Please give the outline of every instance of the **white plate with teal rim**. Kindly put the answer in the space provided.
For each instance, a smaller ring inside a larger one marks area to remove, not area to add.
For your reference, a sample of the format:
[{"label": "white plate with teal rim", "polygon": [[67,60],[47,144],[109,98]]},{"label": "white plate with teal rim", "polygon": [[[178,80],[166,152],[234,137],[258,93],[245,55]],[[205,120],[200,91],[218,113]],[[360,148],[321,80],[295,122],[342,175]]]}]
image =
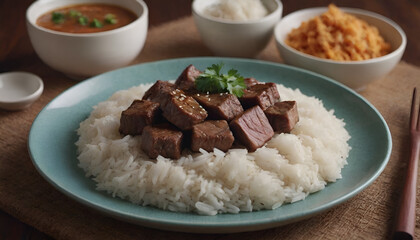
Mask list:
[{"label": "white plate with teal rim", "polygon": [[[390,156],[392,143],[389,128],[381,115],[369,102],[352,90],[324,76],[300,69],[280,64],[255,60],[228,58],[202,57],[166,60],[136,65],[99,75],[79,83],[62,93],[48,104],[39,114],[34,121],[30,131],[28,147],[34,165],[41,175],[58,190],[77,201],[113,217],[144,226],[167,230],[204,233],[221,233],[251,231],[275,227],[298,221],[320,213],[340,204],[353,197],[373,182],[385,168]],[[304,200],[284,205],[277,209],[235,214],[219,214],[215,216],[203,216],[192,213],[179,213],[161,210],[156,208],[139,206],[96,190],[94,180],[86,178],[82,169],[78,167],[77,152],[75,143],[78,138],[76,131],[79,127],[79,123],[88,117],[94,105],[109,98],[114,92],[144,83],[151,83],[157,80],[174,80],[187,65],[193,64],[201,70],[212,64],[224,62],[225,69],[235,68],[244,76],[252,76],[261,81],[280,83],[291,88],[299,88],[305,95],[314,96],[322,100],[326,109],[334,109],[337,117],[345,120],[347,130],[351,136],[349,143],[352,148],[348,158],[348,164],[342,170],[342,179],[327,185],[325,189],[310,195]]]}]

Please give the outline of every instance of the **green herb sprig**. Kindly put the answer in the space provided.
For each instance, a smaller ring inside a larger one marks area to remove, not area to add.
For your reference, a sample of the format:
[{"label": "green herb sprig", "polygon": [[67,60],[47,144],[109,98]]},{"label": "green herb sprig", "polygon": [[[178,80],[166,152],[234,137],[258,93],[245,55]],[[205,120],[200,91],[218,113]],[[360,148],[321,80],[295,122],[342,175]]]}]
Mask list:
[{"label": "green herb sprig", "polygon": [[86,16],[82,16],[78,17],[78,20],[77,20],[80,25],[85,26],[87,25],[89,20],[88,19]]},{"label": "green herb sprig", "polygon": [[238,71],[234,69],[230,69],[227,74],[222,74],[221,71],[223,64],[212,64],[212,66],[207,68],[204,73],[200,74],[195,81],[196,89],[202,92],[219,93],[228,92],[237,96],[237,97],[241,97],[243,95],[246,88],[243,77],[239,75]]},{"label": "green herb sprig", "polygon": [[94,18],[90,24],[90,27],[97,28],[102,28],[103,26],[103,25],[98,19]]},{"label": "green herb sprig", "polygon": [[78,11],[72,9],[72,10],[69,11],[69,16],[73,18],[77,17],[81,17],[82,15],[82,13]]},{"label": "green herb sprig", "polygon": [[106,13],[104,20],[105,23],[108,24],[116,24],[118,22],[115,15],[113,14],[109,14],[111,13],[107,14]]},{"label": "green herb sprig", "polygon": [[59,24],[63,22],[64,22],[65,18],[65,15],[63,13],[59,12],[52,12],[52,19],[51,17],[52,21],[56,24]]}]

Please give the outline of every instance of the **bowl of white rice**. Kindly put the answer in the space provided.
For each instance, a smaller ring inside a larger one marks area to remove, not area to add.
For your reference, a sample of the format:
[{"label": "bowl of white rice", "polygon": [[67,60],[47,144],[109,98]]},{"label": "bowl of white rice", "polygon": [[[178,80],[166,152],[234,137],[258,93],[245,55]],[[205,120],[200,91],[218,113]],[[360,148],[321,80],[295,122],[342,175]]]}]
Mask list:
[{"label": "bowl of white rice", "polygon": [[193,0],[192,7],[193,17],[198,30],[205,45],[217,56],[242,57],[250,58],[254,57],[266,47],[273,34],[274,27],[281,17],[283,8],[282,3],[278,0]]}]

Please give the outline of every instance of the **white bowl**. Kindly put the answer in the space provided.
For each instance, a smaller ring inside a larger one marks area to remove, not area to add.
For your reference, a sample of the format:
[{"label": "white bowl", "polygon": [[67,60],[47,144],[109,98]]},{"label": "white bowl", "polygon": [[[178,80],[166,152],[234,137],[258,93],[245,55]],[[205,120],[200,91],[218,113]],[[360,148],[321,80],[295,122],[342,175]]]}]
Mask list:
[{"label": "white bowl", "polygon": [[[148,9],[145,3],[141,0],[121,0],[117,1],[111,0],[37,0],[27,10],[26,15],[28,32],[32,44],[37,54],[47,65],[56,70],[74,77],[86,77],[91,76],[125,66],[132,62],[138,55],[142,49],[146,38],[148,25]],[[67,33],[50,30],[39,26],[36,23],[37,18],[47,12],[62,7],[84,3],[102,3],[118,5],[134,12],[138,17],[135,21],[118,29],[96,33],[81,34]]]},{"label": "white bowl", "polygon": [[358,91],[363,90],[367,84],[382,78],[388,74],[400,60],[406,47],[406,36],[402,29],[394,22],[389,19],[375,13],[359,9],[345,8],[339,8],[343,11],[351,14],[378,28],[379,32],[383,37],[391,46],[392,52],[384,56],[367,60],[359,61],[337,61],[320,58],[300,52],[285,44],[285,39],[292,29],[298,28],[303,21],[307,21],[316,16],[320,15],[328,10],[327,8],[311,8],[294,12],[286,16],[276,25],[274,33],[276,40],[278,49],[285,63],[310,70],[324,75],[336,80]]},{"label": "white bowl", "polygon": [[193,18],[203,41],[208,48],[216,55],[220,56],[239,57],[255,57],[259,52],[265,48],[272,36],[274,27],[281,17],[283,8],[282,3],[278,0],[262,0],[262,2],[269,11],[268,15],[258,20],[242,21],[235,21],[208,16],[203,13],[206,8],[213,4],[218,2],[218,0],[194,0],[192,6]]},{"label": "white bowl", "polygon": [[0,74],[0,108],[8,110],[18,110],[23,109],[28,107],[35,101],[39,98],[43,91],[43,81],[37,76],[33,74],[25,72],[8,72]]}]

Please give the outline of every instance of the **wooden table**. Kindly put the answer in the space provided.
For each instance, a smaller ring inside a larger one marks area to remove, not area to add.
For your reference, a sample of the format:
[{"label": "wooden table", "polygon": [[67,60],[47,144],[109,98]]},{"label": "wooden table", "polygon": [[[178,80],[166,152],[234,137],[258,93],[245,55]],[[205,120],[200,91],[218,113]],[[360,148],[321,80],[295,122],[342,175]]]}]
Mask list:
[{"label": "wooden table", "polygon": [[[43,77],[51,78],[65,78],[63,75],[45,66],[36,55],[31,45],[26,31],[25,14],[26,8],[34,1],[28,0],[17,1],[9,0],[2,0],[0,6],[0,72],[15,71],[29,71],[40,68],[43,69]],[[419,55],[420,51],[420,33],[419,29],[420,17],[420,1],[404,0],[397,1],[391,0],[372,0],[368,1],[360,0],[344,0],[336,2],[337,6],[348,7],[361,8],[375,12],[390,18],[399,24],[406,33],[408,40],[407,48],[402,60],[415,65],[420,66],[420,59]],[[175,1],[167,0],[146,0],[150,13],[150,27],[156,26],[162,23],[170,21],[191,14],[191,0],[179,0]],[[9,210],[5,209],[6,212],[0,211],[0,239],[48,239],[50,237],[23,223],[19,220],[8,214]],[[284,9],[283,16],[291,12],[304,8],[327,5],[331,1],[323,0],[316,1],[302,0],[283,0]],[[0,149],[0,154],[8,151],[8,148]],[[9,114],[5,112],[0,112],[0,114]],[[70,82],[69,86],[76,82]],[[0,138],[6,138],[0,134]]]}]

